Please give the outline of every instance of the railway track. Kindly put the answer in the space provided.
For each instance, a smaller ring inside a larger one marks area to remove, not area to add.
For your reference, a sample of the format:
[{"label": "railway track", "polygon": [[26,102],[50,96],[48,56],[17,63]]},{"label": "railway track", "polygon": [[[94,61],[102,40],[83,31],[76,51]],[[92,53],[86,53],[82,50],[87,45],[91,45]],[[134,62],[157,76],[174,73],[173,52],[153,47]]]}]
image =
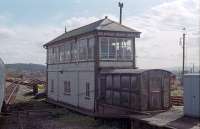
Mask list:
[{"label": "railway track", "polygon": [[29,80],[15,79],[6,79],[7,82],[15,83],[16,84],[25,85],[31,87],[37,84],[42,84],[46,86],[46,82],[44,81],[39,80],[35,79]]},{"label": "railway track", "polygon": [[17,93],[19,89],[19,85],[14,83],[12,83],[6,86],[6,90],[5,93],[6,91],[5,99],[5,103],[6,105],[10,105],[14,103]]}]

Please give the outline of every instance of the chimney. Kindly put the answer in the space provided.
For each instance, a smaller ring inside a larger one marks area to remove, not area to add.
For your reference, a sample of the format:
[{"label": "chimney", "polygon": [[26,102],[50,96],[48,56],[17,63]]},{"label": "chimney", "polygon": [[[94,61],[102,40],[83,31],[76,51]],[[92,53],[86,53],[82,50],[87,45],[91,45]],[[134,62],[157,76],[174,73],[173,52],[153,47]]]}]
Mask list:
[{"label": "chimney", "polygon": [[118,5],[120,8],[120,16],[119,23],[122,24],[122,13],[123,3],[121,2],[119,2]]}]

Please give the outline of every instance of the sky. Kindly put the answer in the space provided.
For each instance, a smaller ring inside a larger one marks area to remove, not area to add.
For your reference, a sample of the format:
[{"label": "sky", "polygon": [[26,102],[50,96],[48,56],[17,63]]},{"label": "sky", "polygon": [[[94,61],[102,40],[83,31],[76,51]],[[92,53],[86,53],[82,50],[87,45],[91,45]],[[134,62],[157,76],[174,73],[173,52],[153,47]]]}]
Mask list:
[{"label": "sky", "polygon": [[[111,19],[117,21],[119,20],[119,9],[118,4],[119,0],[0,0],[0,56],[4,61],[6,63],[29,63],[46,64],[46,51],[43,47],[44,44],[61,34],[64,33],[64,27],[66,26],[68,31],[103,18],[107,16]],[[136,44],[137,66],[140,68],[157,68],[180,67],[182,62],[182,47],[180,44],[182,33],[186,33],[186,66],[198,65],[199,57],[198,47],[200,43],[199,28],[200,9],[199,8],[199,0],[141,0],[137,1],[131,0],[120,0],[124,2],[123,15],[123,24],[142,32],[141,37],[136,40]],[[184,26],[187,30],[183,30]]]}]

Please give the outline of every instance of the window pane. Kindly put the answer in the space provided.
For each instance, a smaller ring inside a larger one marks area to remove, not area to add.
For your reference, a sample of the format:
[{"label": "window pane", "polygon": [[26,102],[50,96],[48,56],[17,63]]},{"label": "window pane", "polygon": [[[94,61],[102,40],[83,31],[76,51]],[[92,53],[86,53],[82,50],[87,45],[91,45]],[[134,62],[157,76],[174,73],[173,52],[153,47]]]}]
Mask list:
[{"label": "window pane", "polygon": [[109,59],[115,59],[116,57],[116,40],[114,38],[110,38],[109,41]]},{"label": "window pane", "polygon": [[60,60],[60,58],[59,47],[56,47],[56,62],[57,64]]},{"label": "window pane", "polygon": [[123,51],[124,55],[124,59],[131,59],[132,57],[132,53],[131,40],[129,39],[124,39],[124,44],[123,49],[124,47]]},{"label": "window pane", "polygon": [[87,60],[87,39],[83,39],[78,41],[79,45],[79,60]]},{"label": "window pane", "polygon": [[56,48],[52,48],[52,63],[55,63],[56,61]]},{"label": "window pane", "polygon": [[94,38],[90,38],[92,39],[89,39],[88,46],[88,59],[93,59],[94,57]]},{"label": "window pane", "polygon": [[54,47],[53,50],[53,63],[58,63],[59,61],[59,47]]},{"label": "window pane", "polygon": [[54,49],[50,48],[48,50],[48,63],[50,64],[54,62],[52,62],[53,56],[53,54],[52,56],[53,52],[52,50]]},{"label": "window pane", "polygon": [[100,45],[101,52],[101,56],[100,54],[101,59],[108,59],[108,38],[100,38],[100,42],[101,46]]},{"label": "window pane", "polygon": [[78,47],[76,42],[72,42],[72,47],[71,54],[71,58],[73,61],[77,60],[78,51]]},{"label": "window pane", "polygon": [[123,40],[121,39],[117,39],[117,59],[123,59]]},{"label": "window pane", "polygon": [[70,54],[71,50],[71,43],[69,42],[68,41],[65,45],[65,61],[69,62],[71,58],[71,52]]},{"label": "window pane", "polygon": [[64,62],[64,45],[63,45],[59,47],[59,62],[62,63]]}]

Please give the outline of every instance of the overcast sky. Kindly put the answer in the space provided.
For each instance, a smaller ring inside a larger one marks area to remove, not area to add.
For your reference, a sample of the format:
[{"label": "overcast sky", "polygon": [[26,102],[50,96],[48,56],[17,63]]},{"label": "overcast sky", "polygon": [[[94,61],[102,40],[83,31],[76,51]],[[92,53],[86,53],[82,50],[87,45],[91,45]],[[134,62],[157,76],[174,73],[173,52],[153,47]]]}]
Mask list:
[{"label": "overcast sky", "polygon": [[[64,32],[64,27],[66,24],[68,30],[76,28],[98,20],[107,16],[111,19],[117,21],[119,16],[118,0],[4,0],[0,0],[0,56],[4,61],[6,63],[34,63],[45,64],[46,52],[42,45]],[[200,10],[198,5],[199,0],[140,0],[136,1],[132,0],[121,0],[124,2],[123,15],[123,24],[138,30],[142,32],[141,38],[136,40],[137,62],[137,66],[141,68],[162,68],[180,66],[182,61],[181,54],[182,50],[179,42],[183,32],[182,28],[185,27],[186,31],[187,54],[186,59],[187,66],[191,66],[193,64],[198,65],[199,56],[198,52],[199,30],[198,24],[200,15],[199,14]]]}]

